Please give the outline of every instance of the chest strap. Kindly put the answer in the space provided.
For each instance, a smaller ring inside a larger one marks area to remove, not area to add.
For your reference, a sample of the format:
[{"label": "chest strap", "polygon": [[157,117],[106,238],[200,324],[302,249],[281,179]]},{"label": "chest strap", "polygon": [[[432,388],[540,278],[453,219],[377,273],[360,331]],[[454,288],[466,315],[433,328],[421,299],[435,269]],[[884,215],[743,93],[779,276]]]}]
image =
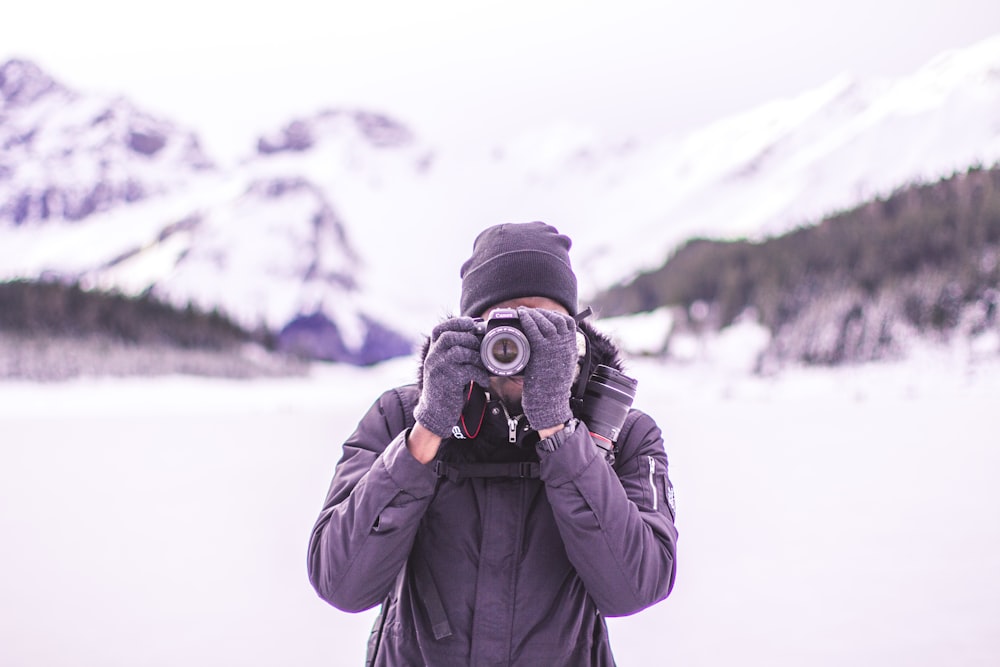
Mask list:
[{"label": "chest strap", "polygon": [[534,461],[518,462],[449,462],[437,460],[434,464],[434,472],[439,478],[443,477],[454,483],[466,478],[526,478],[537,479],[539,475],[539,463]]}]

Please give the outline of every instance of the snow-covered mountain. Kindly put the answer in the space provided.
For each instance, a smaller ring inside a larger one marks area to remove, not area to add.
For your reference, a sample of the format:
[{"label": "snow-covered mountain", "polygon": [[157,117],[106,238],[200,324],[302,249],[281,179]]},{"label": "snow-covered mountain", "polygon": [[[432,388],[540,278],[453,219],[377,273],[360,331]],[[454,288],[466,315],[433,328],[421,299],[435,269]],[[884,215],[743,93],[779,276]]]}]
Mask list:
[{"label": "snow-covered mountain", "polygon": [[[338,199],[364,256],[389,295],[402,267],[413,268],[411,252],[423,257],[407,304],[434,317],[458,303],[458,269],[478,231],[492,223],[542,219],[574,238],[573,256],[583,299],[642,270],[660,266],[674,249],[693,236],[732,238],[779,234],[915,182],[933,181],[976,164],[991,165],[1000,160],[1000,35],[965,49],[943,53],[912,74],[893,80],[872,80],[844,75],[793,98],[777,100],[681,136],[635,137],[625,127],[608,131],[556,122],[520,136],[494,138],[485,127],[480,145],[457,145],[439,136],[419,178],[385,183],[392,196],[363,197],[353,191]],[[669,104],[669,96],[653,84],[649,104]],[[386,243],[387,227],[398,244]],[[352,226],[370,224],[370,234]]]},{"label": "snow-covered mountain", "polygon": [[644,143],[596,139],[584,132],[549,133],[550,142],[524,141],[505,160],[509,167],[529,166],[521,172],[552,205],[570,223],[590,288],[598,288],[663,263],[666,255],[687,239],[697,236],[736,238],[779,234],[913,182],[935,180],[977,164],[989,166],[1000,160],[1000,35],[963,50],[942,54],[911,75],[894,80],[875,81],[843,76],[794,98],[780,100],[709,125],[688,135]]},{"label": "snow-covered mountain", "polygon": [[213,167],[201,149],[195,134],[139,110],[124,99],[108,99],[80,94],[59,84],[30,62],[13,60],[0,67],[0,201],[0,221],[20,225],[52,220],[77,220],[181,188]]},{"label": "snow-covered mountain", "polygon": [[[282,345],[317,356],[366,363],[407,352],[412,342],[368,311],[362,291],[364,268],[329,194],[339,188],[361,187],[378,177],[379,161],[404,161],[410,131],[388,118],[365,112],[321,112],[260,140],[257,153],[236,167],[219,168],[200,151],[196,135],[138,110],[126,101],[71,92],[29,62],[12,61],[0,68],[0,139],[5,147],[0,170],[0,278],[56,276],[127,293],[151,292],[181,307],[189,303],[206,310],[218,309],[249,329],[265,328],[281,334]],[[325,171],[332,176],[320,185],[308,177]],[[294,168],[284,158],[296,155]]]},{"label": "snow-covered mountain", "polygon": [[[911,75],[887,82],[841,77],[792,99],[778,100],[682,136],[632,138],[626,129],[611,133],[559,124],[499,140],[484,126],[481,144],[460,144],[441,137],[428,138],[384,114],[346,109],[320,111],[263,134],[237,164],[219,166],[199,150],[196,135],[114,100],[68,91],[29,63],[14,61],[0,69],[0,142],[0,278],[52,274],[132,292],[148,290],[173,302],[219,308],[246,326],[293,331],[296,344],[312,350],[339,346],[366,361],[406,345],[386,330],[397,330],[412,340],[458,303],[458,269],[478,231],[497,222],[546,220],[572,236],[583,301],[598,290],[660,263],[691,236],[752,237],[780,233],[916,181],[927,181],[1000,159],[1000,39],[999,35],[966,49],[943,54]],[[651,88],[650,103],[669,98]]]}]

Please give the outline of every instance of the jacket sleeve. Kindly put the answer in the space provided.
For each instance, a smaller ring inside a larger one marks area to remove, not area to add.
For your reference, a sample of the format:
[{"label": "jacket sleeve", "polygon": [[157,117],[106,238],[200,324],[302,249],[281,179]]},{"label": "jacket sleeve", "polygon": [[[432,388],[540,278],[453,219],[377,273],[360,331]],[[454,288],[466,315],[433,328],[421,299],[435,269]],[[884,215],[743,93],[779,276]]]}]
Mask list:
[{"label": "jacket sleeve", "polygon": [[343,611],[354,612],[366,610],[382,602],[390,590],[396,577],[408,558],[420,520],[428,507],[436,485],[436,476],[430,469],[413,458],[406,447],[406,429],[402,417],[402,406],[397,390],[389,390],[372,406],[343,447],[343,455],[337,466],[325,503],[311,534],[308,553],[308,568],[310,580],[320,597]]},{"label": "jacket sleeve", "polygon": [[674,525],[673,492],[667,474],[667,459],[660,430],[649,415],[633,410],[623,432],[614,468],[605,460],[604,451],[595,445],[585,425],[581,423],[571,432],[567,428],[552,437],[563,440],[553,452],[540,451],[540,473],[568,556],[598,607],[607,616],[625,616],[639,611],[667,597],[674,584],[677,531]]}]

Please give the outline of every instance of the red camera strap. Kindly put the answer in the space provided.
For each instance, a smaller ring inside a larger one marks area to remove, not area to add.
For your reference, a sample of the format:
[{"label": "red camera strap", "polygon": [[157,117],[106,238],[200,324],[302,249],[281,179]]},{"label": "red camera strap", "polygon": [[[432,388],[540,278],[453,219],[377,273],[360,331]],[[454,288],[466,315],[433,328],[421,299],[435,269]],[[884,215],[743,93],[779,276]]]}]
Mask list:
[{"label": "red camera strap", "polygon": [[[466,438],[471,439],[477,437],[484,420],[486,408],[486,394],[484,390],[473,382],[470,382],[466,397],[466,401],[460,419],[461,428]],[[474,424],[474,432],[469,426]]]}]

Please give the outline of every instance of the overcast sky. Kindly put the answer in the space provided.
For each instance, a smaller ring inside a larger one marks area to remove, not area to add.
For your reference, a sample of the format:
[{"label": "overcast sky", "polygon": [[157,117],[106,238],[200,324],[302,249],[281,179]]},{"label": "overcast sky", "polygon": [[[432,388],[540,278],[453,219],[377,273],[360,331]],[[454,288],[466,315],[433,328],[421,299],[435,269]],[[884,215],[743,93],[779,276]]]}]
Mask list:
[{"label": "overcast sky", "polygon": [[429,141],[441,136],[501,136],[559,121],[591,126],[612,137],[681,132],[770,100],[819,86],[842,72],[867,77],[900,75],[914,70],[941,51],[966,46],[1000,31],[1000,3],[996,0],[843,0],[835,3],[786,0],[661,1],[619,0],[603,2],[549,0],[486,2],[447,0],[280,0],[265,3],[248,0],[174,0],[157,3],[128,0],[34,0],[7,4],[0,27],[0,59],[25,56],[74,89],[126,95],[146,110],[198,129],[209,151],[227,153],[252,146],[256,134],[327,106],[351,106],[383,111],[404,122]]}]

